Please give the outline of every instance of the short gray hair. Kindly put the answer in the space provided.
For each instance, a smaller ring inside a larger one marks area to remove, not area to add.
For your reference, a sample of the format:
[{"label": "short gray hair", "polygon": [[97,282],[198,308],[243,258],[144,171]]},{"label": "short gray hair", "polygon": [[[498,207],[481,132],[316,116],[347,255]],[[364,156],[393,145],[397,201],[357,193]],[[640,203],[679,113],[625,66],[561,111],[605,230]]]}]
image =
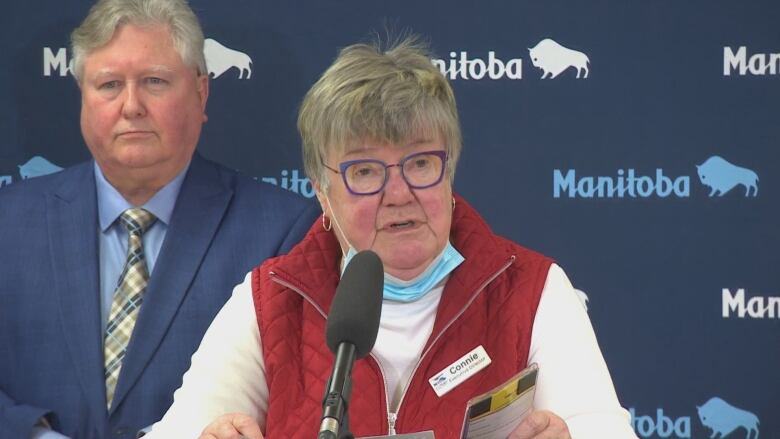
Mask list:
[{"label": "short gray hair", "polygon": [[325,189],[328,181],[323,164],[329,150],[345,152],[360,146],[359,142],[366,141],[399,144],[416,135],[441,135],[448,155],[448,177],[452,183],[461,148],[461,133],[454,94],[448,82],[432,62],[428,47],[415,36],[410,36],[383,51],[380,43],[352,45],[343,49],[333,63],[307,93],[300,108],[298,126],[302,141],[304,165],[307,175]]},{"label": "short gray hair", "polygon": [[73,61],[72,75],[80,82],[86,56],[93,50],[103,46],[109,42],[118,28],[123,24],[146,25],[167,25],[170,31],[174,46],[184,63],[196,69],[199,74],[207,74],[205,57],[203,52],[204,36],[198,20],[186,0],[99,0],[90,10],[86,18],[71,34]]}]

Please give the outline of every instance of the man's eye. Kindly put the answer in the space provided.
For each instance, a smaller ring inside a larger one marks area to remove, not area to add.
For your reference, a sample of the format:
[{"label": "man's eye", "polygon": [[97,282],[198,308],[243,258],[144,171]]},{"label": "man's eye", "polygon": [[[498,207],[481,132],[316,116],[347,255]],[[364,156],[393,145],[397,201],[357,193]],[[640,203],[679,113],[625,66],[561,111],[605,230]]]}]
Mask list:
[{"label": "man's eye", "polygon": [[108,81],[103,83],[99,85],[99,89],[104,90],[110,90],[119,87],[119,81],[115,80],[111,81]]},{"label": "man's eye", "polygon": [[148,77],[150,78],[146,78],[146,82],[151,85],[162,85],[166,83],[164,79],[156,77]]}]

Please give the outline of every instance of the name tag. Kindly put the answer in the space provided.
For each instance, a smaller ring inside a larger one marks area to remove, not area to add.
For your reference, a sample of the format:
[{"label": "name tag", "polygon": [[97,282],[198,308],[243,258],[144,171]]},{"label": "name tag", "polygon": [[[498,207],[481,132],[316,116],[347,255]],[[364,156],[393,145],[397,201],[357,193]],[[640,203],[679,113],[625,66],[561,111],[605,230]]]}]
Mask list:
[{"label": "name tag", "polygon": [[492,361],[481,344],[476,348],[454,362],[428,380],[436,394],[440,397],[444,395],[451,390],[469,378],[489,365]]}]

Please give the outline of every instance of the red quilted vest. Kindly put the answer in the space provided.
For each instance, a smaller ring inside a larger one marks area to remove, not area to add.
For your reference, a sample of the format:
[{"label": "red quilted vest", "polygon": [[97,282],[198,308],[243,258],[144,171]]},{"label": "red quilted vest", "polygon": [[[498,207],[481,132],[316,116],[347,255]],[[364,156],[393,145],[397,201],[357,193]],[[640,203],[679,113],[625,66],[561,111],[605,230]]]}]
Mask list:
[{"label": "red quilted vest", "polygon": [[[463,199],[457,198],[450,240],[466,260],[451,274],[441,298],[431,337],[427,342],[396,416],[395,429],[397,433],[434,430],[436,439],[459,438],[467,400],[498,385],[526,367],[534,318],[551,260],[493,234],[478,214]],[[253,295],[262,342],[269,396],[265,438],[270,439],[303,438],[316,438],[320,421],[322,397],[334,360],[324,341],[326,318],[339,279],[340,247],[332,232],[325,232],[317,221],[302,242],[287,255],[269,260],[253,271]],[[383,376],[377,361],[370,356],[356,362],[353,371],[353,387],[349,410],[349,427],[356,437],[389,434],[389,421]],[[480,344],[492,359],[492,364],[439,398],[428,383],[428,379]]]}]

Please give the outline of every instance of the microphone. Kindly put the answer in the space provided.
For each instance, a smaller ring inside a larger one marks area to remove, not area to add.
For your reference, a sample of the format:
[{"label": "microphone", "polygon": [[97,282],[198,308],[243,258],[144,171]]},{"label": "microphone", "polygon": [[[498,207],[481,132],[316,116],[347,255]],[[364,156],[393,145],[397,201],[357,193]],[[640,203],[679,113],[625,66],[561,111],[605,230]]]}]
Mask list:
[{"label": "microphone", "polygon": [[326,341],[329,348],[335,355],[333,371],[328,382],[323,402],[323,411],[318,439],[338,439],[342,425],[347,432],[345,417],[351,392],[351,376],[354,360],[365,357],[371,351],[375,343],[378,331],[381,312],[383,283],[383,264],[375,252],[368,250],[356,253],[347,266],[336,291],[327,320]]}]

